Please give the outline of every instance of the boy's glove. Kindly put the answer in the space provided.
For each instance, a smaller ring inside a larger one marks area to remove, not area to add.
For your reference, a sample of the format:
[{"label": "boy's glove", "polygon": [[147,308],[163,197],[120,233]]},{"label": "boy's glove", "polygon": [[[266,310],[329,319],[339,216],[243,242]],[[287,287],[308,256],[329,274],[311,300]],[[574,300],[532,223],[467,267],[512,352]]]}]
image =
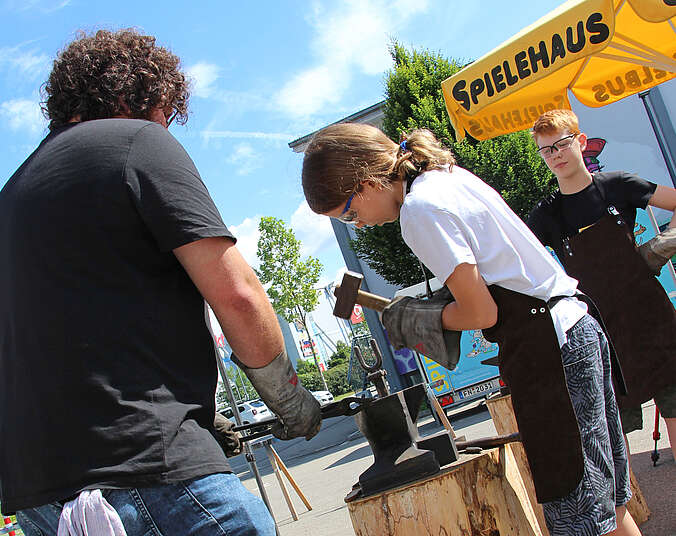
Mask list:
[{"label": "boy's glove", "polygon": [[405,347],[413,349],[451,370],[455,368],[459,360],[461,331],[443,330],[442,325],[442,312],[445,306],[454,300],[449,290],[445,286],[436,291],[430,299],[421,299],[409,297],[400,297],[395,299],[383,310],[381,318],[389,339],[395,349],[400,349]]},{"label": "boy's glove", "polygon": [[676,253],[676,228],[669,228],[640,246],[638,250],[641,255],[655,276],[659,275],[662,268]]},{"label": "boy's glove", "polygon": [[245,373],[260,396],[266,404],[279,418],[281,422],[273,424],[271,431],[275,437],[284,440],[300,437],[305,437],[307,441],[319,432],[321,425],[320,403],[302,386],[290,361],[287,356],[286,351],[282,351],[274,360],[264,367],[252,369],[245,366],[232,353],[231,358]]},{"label": "boy's glove", "polygon": [[212,434],[227,457],[232,457],[240,454],[242,450],[241,437],[239,433],[233,430],[235,424],[224,416],[217,412],[214,419],[214,430]]}]

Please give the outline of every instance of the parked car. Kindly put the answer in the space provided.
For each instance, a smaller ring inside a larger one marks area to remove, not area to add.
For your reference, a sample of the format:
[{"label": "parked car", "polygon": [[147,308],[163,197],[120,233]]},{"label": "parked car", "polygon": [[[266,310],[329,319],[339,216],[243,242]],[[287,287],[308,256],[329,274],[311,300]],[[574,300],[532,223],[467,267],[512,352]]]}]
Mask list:
[{"label": "parked car", "polygon": [[[263,401],[259,400],[255,400],[251,401],[241,402],[237,405],[240,415],[243,424],[249,424],[259,422],[274,417],[274,415],[267,407]],[[231,407],[227,407],[219,411],[219,412],[227,418],[236,423]]]},{"label": "parked car", "polygon": [[355,393],[354,396],[358,398],[368,398],[370,399],[376,397],[370,387],[367,389],[363,390]]},{"label": "parked car", "polygon": [[319,402],[321,406],[323,406],[334,401],[333,395],[328,391],[313,391],[312,394]]}]

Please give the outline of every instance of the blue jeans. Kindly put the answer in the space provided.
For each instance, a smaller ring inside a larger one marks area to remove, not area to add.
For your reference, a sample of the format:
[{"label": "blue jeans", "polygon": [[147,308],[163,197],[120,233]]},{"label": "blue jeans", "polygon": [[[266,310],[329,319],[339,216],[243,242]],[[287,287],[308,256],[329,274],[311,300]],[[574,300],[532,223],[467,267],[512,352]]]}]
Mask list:
[{"label": "blue jeans", "polygon": [[[219,473],[182,482],[145,488],[123,489],[102,489],[102,494],[120,516],[128,536],[210,536],[214,535],[241,536],[271,536],[275,534],[274,522],[262,500],[249,492],[234,474]],[[56,536],[62,504],[57,502],[17,512],[17,521],[27,536]]]}]

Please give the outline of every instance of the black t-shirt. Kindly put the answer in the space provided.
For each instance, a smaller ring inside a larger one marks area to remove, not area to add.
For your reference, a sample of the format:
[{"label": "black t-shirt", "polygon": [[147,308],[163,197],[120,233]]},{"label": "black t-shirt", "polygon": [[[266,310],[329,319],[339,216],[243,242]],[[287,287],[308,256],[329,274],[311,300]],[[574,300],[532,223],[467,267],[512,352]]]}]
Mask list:
[{"label": "black t-shirt", "polygon": [[171,250],[205,237],[231,237],[189,156],[165,128],[143,120],[109,119],[72,124],[49,134],[0,191],[0,372],[4,380],[0,395],[0,471],[3,511],[13,511],[68,497],[87,487],[136,487],[176,481],[229,470],[225,456],[209,431],[213,423],[217,374],[212,340],[205,323],[203,299]]},{"label": "black t-shirt", "polygon": [[551,246],[560,257],[562,253],[562,239],[575,235],[580,229],[596,223],[606,212],[609,205],[613,205],[621,214],[629,229],[633,233],[637,208],[644,209],[658,186],[633,174],[620,171],[597,173],[593,175],[593,183],[575,194],[562,194],[558,191],[538,203],[529,216],[527,225],[544,245]]}]

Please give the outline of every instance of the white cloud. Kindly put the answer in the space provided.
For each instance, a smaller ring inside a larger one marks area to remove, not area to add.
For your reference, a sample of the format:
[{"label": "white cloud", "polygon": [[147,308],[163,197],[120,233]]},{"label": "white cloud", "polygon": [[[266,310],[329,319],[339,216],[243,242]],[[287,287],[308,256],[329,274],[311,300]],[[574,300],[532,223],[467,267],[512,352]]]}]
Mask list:
[{"label": "white cloud", "polygon": [[381,73],[392,65],[388,50],[392,35],[413,16],[427,9],[427,0],[413,2],[374,0],[345,0],[325,4],[317,3],[309,22],[314,34],[311,44],[311,51],[317,59],[315,65],[294,75],[281,90],[277,96],[277,105],[290,116],[297,117],[313,114],[327,105],[337,103],[348,89],[354,72],[372,75]]},{"label": "white cloud", "polygon": [[338,285],[342,282],[343,274],[348,271],[347,267],[343,266],[337,270],[333,278],[326,276],[322,276],[319,281],[317,287],[325,287],[328,285]]},{"label": "white cloud", "polygon": [[257,246],[260,235],[258,228],[260,222],[261,216],[256,216],[252,218],[247,218],[238,225],[232,226],[228,226],[229,230],[234,234],[237,239],[236,246],[249,265],[255,269],[259,268],[260,262],[257,256]]},{"label": "white cloud", "polygon": [[12,47],[0,47],[0,67],[7,67],[18,72],[20,76],[30,79],[44,78],[50,67],[50,58],[45,54],[39,52],[34,49],[26,50],[26,44],[20,44]]},{"label": "white cloud", "polygon": [[229,156],[226,160],[230,163],[237,167],[237,175],[247,175],[256,169],[261,168],[261,159],[259,155],[249,143],[241,143],[234,146]]},{"label": "white cloud", "polygon": [[46,122],[41,112],[39,104],[34,101],[26,99],[15,99],[0,103],[0,117],[8,124],[10,129],[15,131],[26,130],[31,134],[35,135],[44,130],[46,126]]},{"label": "white cloud", "polygon": [[304,199],[291,217],[290,225],[296,236],[301,242],[301,257],[303,258],[309,255],[316,256],[316,254],[328,246],[336,246],[336,241],[330,221],[328,217],[319,215],[312,212]]},{"label": "white cloud", "polygon": [[60,0],[55,2],[51,1],[33,0],[8,0],[5,5],[9,9],[19,11],[27,11],[31,10],[38,11],[44,14],[50,14],[67,6],[71,3],[71,0]]},{"label": "white cloud", "polygon": [[220,130],[204,130],[199,135],[207,142],[212,139],[223,138],[233,138],[256,139],[281,142],[288,142],[298,137],[297,135],[285,133],[275,133],[238,131]]},{"label": "white cloud", "polygon": [[191,86],[192,94],[198,97],[207,98],[213,95],[216,90],[214,84],[219,77],[220,67],[216,65],[205,62],[199,62],[187,69],[187,74],[191,81]]}]

